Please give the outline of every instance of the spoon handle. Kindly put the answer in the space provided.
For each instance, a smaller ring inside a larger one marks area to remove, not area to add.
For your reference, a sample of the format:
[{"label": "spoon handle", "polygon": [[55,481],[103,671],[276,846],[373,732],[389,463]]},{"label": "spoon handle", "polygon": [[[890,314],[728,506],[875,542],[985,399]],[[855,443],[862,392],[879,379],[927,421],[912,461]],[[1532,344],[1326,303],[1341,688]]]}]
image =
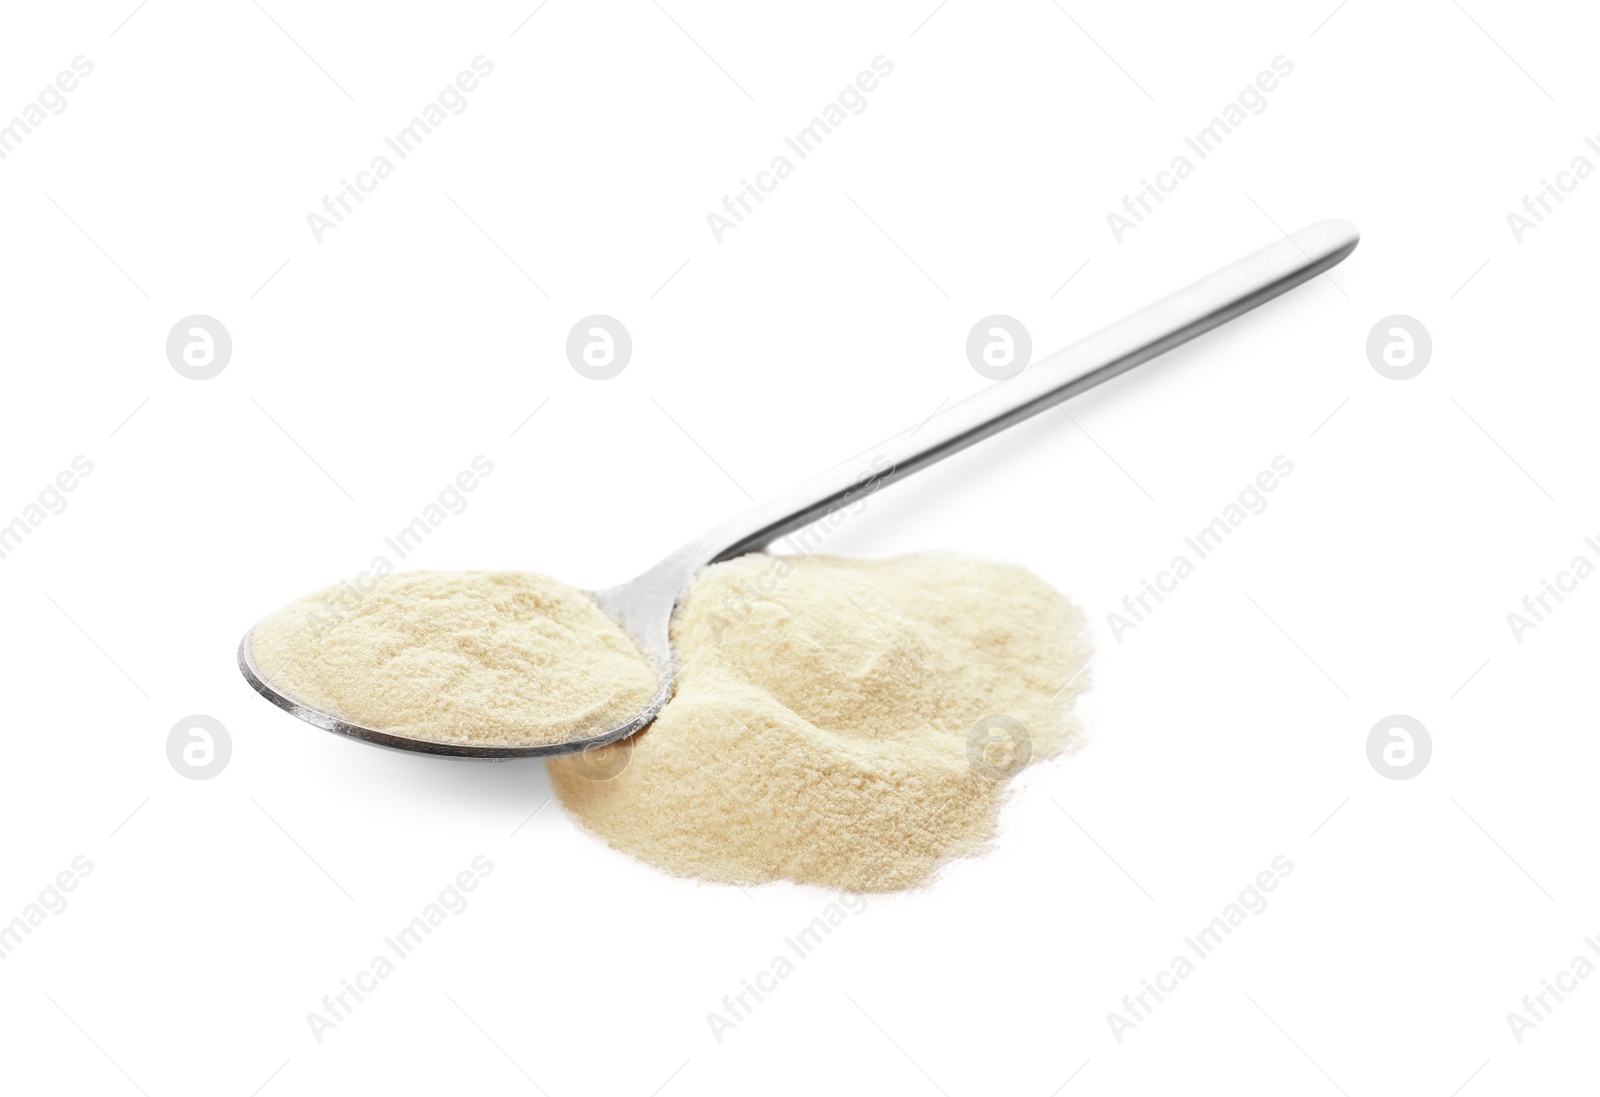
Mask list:
[{"label": "spoon handle", "polygon": [[858,456],[732,519],[694,542],[695,555],[712,563],[763,548],[779,537],[817,521],[836,509],[856,503],[888,484],[1112,378],[1234,318],[1334,266],[1353,251],[1360,237],[1354,225],[1340,219],[1319,222],[1241,259],[1035,363],[1013,378],[995,383]]}]

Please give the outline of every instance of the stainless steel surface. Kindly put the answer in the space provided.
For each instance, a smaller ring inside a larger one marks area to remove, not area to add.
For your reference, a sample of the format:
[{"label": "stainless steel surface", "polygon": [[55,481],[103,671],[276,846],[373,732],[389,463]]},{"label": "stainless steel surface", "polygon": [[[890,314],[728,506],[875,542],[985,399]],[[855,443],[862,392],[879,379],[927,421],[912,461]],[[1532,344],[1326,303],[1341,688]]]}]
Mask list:
[{"label": "stainless steel surface", "polygon": [[[1216,272],[1035,363],[1014,378],[995,383],[947,409],[925,424],[918,424],[779,497],[755,507],[694,542],[714,562],[761,548],[784,534],[800,528],[866,492],[873,491],[1105,381],[1234,318],[1337,264],[1354,250],[1360,235],[1350,222],[1331,220],[1314,224]],[[886,469],[863,480],[863,469]]]},{"label": "stainless steel surface", "polygon": [[577,741],[541,747],[469,747],[409,739],[347,723],[277,692],[265,681],[251,659],[249,633],[241,643],[238,658],[243,675],[259,693],[301,719],[334,732],[388,747],[456,757],[503,758],[568,754],[616,742],[648,726],[671,695],[675,668],[667,634],[673,610],[696,572],[707,565],[759,549],[891,483],[1155,357],[1326,271],[1349,255],[1357,245],[1360,233],[1348,221],[1322,221],[1264,248],[1029,366],[1016,377],[996,383],[767,503],[761,504],[685,545],[630,582],[593,594],[603,609],[619,622],[660,670],[660,687],[647,708],[626,723]]}]

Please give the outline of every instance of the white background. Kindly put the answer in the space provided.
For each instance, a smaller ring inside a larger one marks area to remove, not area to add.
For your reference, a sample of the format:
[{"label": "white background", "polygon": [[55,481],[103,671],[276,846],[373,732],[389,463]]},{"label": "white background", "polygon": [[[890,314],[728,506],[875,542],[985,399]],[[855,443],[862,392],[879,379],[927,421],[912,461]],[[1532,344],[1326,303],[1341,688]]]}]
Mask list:
[{"label": "white background", "polygon": [[[1040,1094],[1155,1092],[1501,1094],[1572,1090],[1592,1075],[1600,979],[1591,978],[1518,1044],[1505,1018],[1600,934],[1592,670],[1600,581],[1589,581],[1518,644],[1505,617],[1600,532],[1591,492],[1594,260],[1600,181],[1588,180],[1519,244],[1505,219],[1596,131],[1595,19],[1575,5],[1500,2],[1128,5],[1077,2],[714,5],[695,0],[387,5],[123,2],[7,7],[0,30],[0,120],[12,117],[80,53],[95,71],[0,166],[5,383],[0,521],[11,521],[80,453],[95,470],[0,567],[8,741],[0,785],[0,920],[13,918],[80,853],[94,871],[0,966],[0,1076],[15,1091],[189,1094],[411,1092]],[[375,750],[302,725],[252,694],[232,663],[241,632],[291,597],[355,573],[479,453],[495,471],[406,566],[537,569],[588,587],[620,582],[708,526],[984,385],[963,356],[967,329],[992,312],[1020,318],[1043,354],[1303,224],[1337,215],[1362,227],[1362,246],[1328,277],[1073,403],[891,489],[829,540],[827,551],[861,557],[946,549],[1023,563],[1080,601],[1098,634],[1088,747],[1021,780],[996,848],[915,893],[872,900],[720,1044],[705,1019],[832,898],[790,885],[741,890],[672,879],[610,851],[563,818],[539,763],[459,764]],[[1295,472],[1147,623],[1115,642],[1105,618],[1280,453]],[[305,1019],[479,853],[495,864],[472,900],[319,1044]],[[737,231],[716,242],[704,219],[880,53],[895,72]],[[1278,854],[1295,865],[1270,902],[1119,1044],[1105,1020]],[[493,76],[320,245],[305,218],[479,54]],[[1294,73],[1145,223],[1117,243],[1105,218],[1280,54]],[[615,381],[583,380],[564,359],[567,329],[591,312],[621,318],[635,357]],[[235,353],[216,380],[186,381],[165,360],[168,329],[196,312],[226,324]],[[1395,312],[1427,325],[1435,354],[1414,381],[1386,381],[1366,361],[1368,330]],[[168,729],[194,712],[225,723],[234,753],[219,777],[192,782],[168,765]],[[1394,712],[1427,725],[1434,757],[1415,779],[1387,780],[1366,759],[1368,730]]]}]

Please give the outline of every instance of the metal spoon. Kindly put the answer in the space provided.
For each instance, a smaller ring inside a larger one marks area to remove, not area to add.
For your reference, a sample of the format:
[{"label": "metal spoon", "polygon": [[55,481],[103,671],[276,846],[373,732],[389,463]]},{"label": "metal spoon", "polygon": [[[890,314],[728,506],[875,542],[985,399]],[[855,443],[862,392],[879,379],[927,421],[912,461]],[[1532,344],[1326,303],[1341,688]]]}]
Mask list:
[{"label": "metal spoon", "polygon": [[630,582],[591,594],[659,668],[659,688],[644,709],[624,723],[577,740],[542,746],[463,746],[409,738],[352,724],[279,692],[265,681],[252,659],[250,633],[241,642],[237,662],[248,683],[270,701],[314,726],[383,746],[438,755],[498,759],[569,754],[605,746],[640,731],[652,722],[672,694],[675,666],[669,640],[669,624],[676,605],[697,572],[708,565],[757,550],[903,477],[1103,382],[1236,317],[1339,263],[1355,249],[1360,233],[1348,221],[1328,220],[1312,225],[1211,274],[954,405],[938,415],[883,442],[878,447],[744,513],[687,544]]}]

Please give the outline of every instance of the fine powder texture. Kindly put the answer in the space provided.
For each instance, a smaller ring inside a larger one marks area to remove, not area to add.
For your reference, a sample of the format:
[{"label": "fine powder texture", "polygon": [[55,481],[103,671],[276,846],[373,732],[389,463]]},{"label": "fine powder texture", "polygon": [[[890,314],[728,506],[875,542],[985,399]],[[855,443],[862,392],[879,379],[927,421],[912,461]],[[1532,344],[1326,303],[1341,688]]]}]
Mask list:
[{"label": "fine powder texture", "polygon": [[369,592],[342,585],[308,595],[259,623],[251,633],[251,655],[262,678],[281,693],[354,724],[407,737],[457,745],[530,746],[570,741],[620,725],[645,708],[659,686],[656,668],[586,593],[534,572],[401,572],[377,579]]},{"label": "fine powder texture", "polygon": [[675,696],[651,726],[615,750],[631,751],[624,764],[579,755],[549,760],[552,782],[563,804],[579,823],[617,849],[674,874],[741,885],[784,879],[854,891],[881,891],[916,886],[949,857],[977,852],[992,838],[1008,778],[1023,764],[1060,752],[1077,733],[1070,709],[1088,685],[1089,644],[1082,612],[1034,575],[1013,566],[926,554],[878,561],[751,555],[709,568],[699,577],[673,620],[672,637],[678,665]]}]

